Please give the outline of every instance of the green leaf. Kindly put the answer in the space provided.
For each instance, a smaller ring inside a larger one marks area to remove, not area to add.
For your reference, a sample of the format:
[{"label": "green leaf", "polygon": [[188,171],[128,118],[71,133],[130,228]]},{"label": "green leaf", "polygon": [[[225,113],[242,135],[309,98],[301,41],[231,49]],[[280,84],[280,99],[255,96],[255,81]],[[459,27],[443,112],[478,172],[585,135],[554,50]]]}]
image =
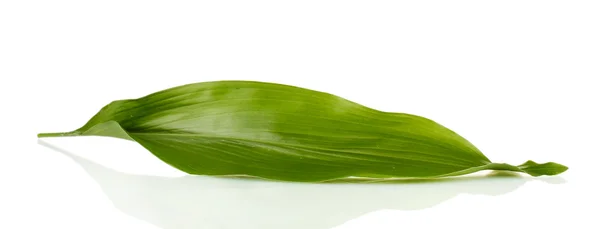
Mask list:
[{"label": "green leaf", "polygon": [[247,175],[271,179],[295,181],[321,181],[349,177],[390,178],[424,178],[462,175],[482,170],[507,170],[527,173],[534,176],[559,174],[567,170],[566,166],[554,163],[538,164],[532,161],[516,166],[492,162],[467,140],[436,122],[416,115],[378,111],[330,94],[291,86],[269,83],[246,81],[218,81],[185,85],[158,92],[138,99],[114,101],[103,108],[82,127],[72,132],[60,133],[42,133],[37,137],[72,136],[106,136],[136,141],[163,161],[178,169],[191,174],[214,175]]}]

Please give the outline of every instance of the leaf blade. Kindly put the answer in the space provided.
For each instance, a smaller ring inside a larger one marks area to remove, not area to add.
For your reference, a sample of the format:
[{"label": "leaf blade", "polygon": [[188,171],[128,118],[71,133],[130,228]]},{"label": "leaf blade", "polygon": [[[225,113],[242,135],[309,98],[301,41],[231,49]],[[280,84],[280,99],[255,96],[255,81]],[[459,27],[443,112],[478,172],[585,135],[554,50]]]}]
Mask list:
[{"label": "leaf blade", "polygon": [[415,115],[378,111],[330,94],[285,85],[247,81],[218,81],[186,85],[162,91],[137,99],[116,101],[106,106],[81,128],[70,134],[109,136],[136,141],[162,160],[183,171],[193,174],[222,175],[248,175],[281,180],[306,181],[319,181],[354,176],[381,177],[434,177],[460,175],[485,169],[509,170],[539,175],[555,175],[567,169],[559,166],[538,166],[533,164],[517,166],[503,166],[493,163],[471,143],[454,132],[431,120]]}]

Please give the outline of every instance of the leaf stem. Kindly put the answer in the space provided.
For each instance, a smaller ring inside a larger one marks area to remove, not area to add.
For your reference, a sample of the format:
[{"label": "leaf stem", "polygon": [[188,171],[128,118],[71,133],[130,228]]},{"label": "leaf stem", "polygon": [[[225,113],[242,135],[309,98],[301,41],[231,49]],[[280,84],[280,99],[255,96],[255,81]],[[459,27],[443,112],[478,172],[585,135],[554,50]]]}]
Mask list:
[{"label": "leaf stem", "polygon": [[82,134],[78,131],[72,131],[70,132],[65,132],[47,133],[40,133],[36,136],[39,138],[52,137],[56,137],[73,136],[78,136]]}]

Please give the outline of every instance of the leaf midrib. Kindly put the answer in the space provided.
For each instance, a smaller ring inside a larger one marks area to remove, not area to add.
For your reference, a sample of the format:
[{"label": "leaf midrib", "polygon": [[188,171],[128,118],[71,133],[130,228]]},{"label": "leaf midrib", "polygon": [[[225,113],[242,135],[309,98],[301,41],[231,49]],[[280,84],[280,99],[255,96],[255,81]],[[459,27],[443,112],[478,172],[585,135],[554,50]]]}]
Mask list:
[{"label": "leaf midrib", "polygon": [[[285,147],[295,147],[304,149],[315,150],[320,151],[318,150],[330,151],[354,155],[361,155],[381,157],[382,156],[377,155],[360,153],[356,152],[337,149],[333,149],[295,144],[286,143],[278,142],[276,143],[257,140],[253,140],[240,138],[219,136],[211,136],[198,134],[182,133],[155,133],[133,132],[127,132],[131,135],[148,135],[181,136],[192,136],[201,138],[218,139],[222,139],[238,141],[245,142],[251,142],[263,144],[268,145],[273,145]],[[416,158],[412,157],[408,158],[404,157],[392,157],[395,158],[400,159],[439,164],[448,166],[459,167],[463,168],[464,167],[482,166],[486,164],[458,164],[427,160],[423,160]],[[437,154],[433,155],[420,152],[412,152],[414,153],[419,153],[434,157],[444,157],[449,158],[446,156]],[[452,159],[462,161],[466,161],[457,157],[452,157]],[[392,150],[391,148],[386,150]],[[401,151],[400,149],[395,151]],[[406,152],[410,152],[412,151],[404,151]],[[385,155],[391,157],[393,156]]]}]

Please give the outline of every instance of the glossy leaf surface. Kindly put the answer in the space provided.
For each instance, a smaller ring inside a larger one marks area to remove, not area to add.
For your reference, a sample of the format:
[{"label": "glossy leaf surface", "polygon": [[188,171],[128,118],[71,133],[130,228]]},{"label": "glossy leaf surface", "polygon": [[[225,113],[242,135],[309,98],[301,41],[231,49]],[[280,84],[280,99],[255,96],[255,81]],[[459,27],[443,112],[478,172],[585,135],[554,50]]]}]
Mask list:
[{"label": "glossy leaf surface", "polygon": [[436,122],[416,115],[378,111],[330,94],[286,85],[247,81],[217,81],[185,85],[158,92],[138,99],[114,101],[103,108],[82,127],[72,132],[39,134],[38,137],[67,136],[107,136],[136,141],[163,161],[187,173],[207,175],[247,175],[271,179],[295,181],[321,181],[348,177],[397,178],[418,178],[462,175],[488,169],[524,172],[534,176],[558,174],[566,170],[566,166],[555,163],[538,164],[532,161],[516,166],[492,162],[467,140]]}]

